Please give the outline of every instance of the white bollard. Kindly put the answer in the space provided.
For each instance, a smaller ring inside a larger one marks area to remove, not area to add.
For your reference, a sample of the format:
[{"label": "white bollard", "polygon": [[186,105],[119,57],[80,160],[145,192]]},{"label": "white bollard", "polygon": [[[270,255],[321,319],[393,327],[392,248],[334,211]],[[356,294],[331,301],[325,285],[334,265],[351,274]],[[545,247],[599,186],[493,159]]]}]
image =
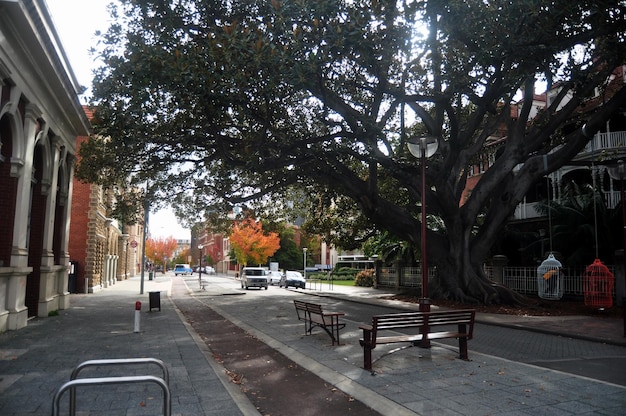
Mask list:
[{"label": "white bollard", "polygon": [[134,332],[139,334],[140,330],[140,319],[141,307],[141,303],[142,302],[138,301],[135,304],[135,311],[134,328]]}]

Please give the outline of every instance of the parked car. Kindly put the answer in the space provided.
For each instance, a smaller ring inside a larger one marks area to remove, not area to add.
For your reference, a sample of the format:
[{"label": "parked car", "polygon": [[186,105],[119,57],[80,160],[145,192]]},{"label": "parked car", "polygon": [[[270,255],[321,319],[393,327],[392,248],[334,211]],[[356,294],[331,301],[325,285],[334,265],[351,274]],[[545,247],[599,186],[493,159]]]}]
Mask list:
[{"label": "parked car", "polygon": [[256,287],[268,289],[269,281],[266,269],[259,267],[244,267],[241,272],[241,287],[247,290],[251,287]]},{"label": "parked car", "polygon": [[283,285],[286,289],[291,286],[297,288],[305,289],[306,282],[304,278],[300,272],[294,271],[287,271],[284,276],[283,276],[279,285],[282,289]]},{"label": "parked car", "polygon": [[268,271],[268,272],[269,285],[280,284],[283,274],[279,271]]},{"label": "parked car", "polygon": [[198,273],[201,271],[203,274],[211,275],[215,275],[216,273],[214,268],[210,266],[203,266],[200,268],[201,267],[196,267],[194,271]]},{"label": "parked car", "polygon": [[176,264],[174,270],[175,276],[182,275],[189,275],[193,274],[193,271],[189,264]]}]

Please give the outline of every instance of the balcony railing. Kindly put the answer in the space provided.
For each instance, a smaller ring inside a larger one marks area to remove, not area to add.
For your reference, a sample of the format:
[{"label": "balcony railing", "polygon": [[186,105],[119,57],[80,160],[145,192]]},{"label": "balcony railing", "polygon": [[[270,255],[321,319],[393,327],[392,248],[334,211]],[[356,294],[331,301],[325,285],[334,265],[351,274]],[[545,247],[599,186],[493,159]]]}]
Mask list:
[{"label": "balcony railing", "polygon": [[[573,160],[585,160],[591,158],[592,154],[596,156],[609,152],[620,152],[624,154],[626,147],[626,131],[617,131],[619,132],[601,133],[594,134],[594,136],[585,147]],[[616,157],[610,156],[611,160]]]},{"label": "balcony railing", "polygon": [[[516,207],[514,215],[514,220],[521,220],[539,218],[543,216],[537,209],[538,202],[522,202]],[[603,191],[602,194],[607,208],[614,209],[620,202],[621,198],[620,191]]]},{"label": "balcony railing", "polygon": [[521,220],[533,218],[538,218],[542,216],[536,208],[538,204],[537,202],[528,203],[523,201],[522,203],[518,204],[515,210],[514,216],[515,220]]}]

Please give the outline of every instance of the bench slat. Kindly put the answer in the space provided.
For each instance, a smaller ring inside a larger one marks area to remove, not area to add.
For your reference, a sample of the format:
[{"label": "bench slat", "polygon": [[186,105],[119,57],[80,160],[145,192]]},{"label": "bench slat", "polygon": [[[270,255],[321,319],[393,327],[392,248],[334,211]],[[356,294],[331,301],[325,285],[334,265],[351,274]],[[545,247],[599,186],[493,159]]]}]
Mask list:
[{"label": "bench slat", "polygon": [[[424,338],[422,334],[414,334],[412,335],[397,336],[379,337],[377,339],[377,344],[385,344],[403,342],[411,342],[420,341]],[[462,337],[467,337],[467,334],[458,332],[450,331],[443,332],[438,332],[428,333],[427,339],[431,340],[436,339],[457,338]]]},{"label": "bench slat", "polygon": [[339,330],[345,327],[345,323],[339,323],[339,317],[345,315],[343,312],[324,312],[322,309],[322,305],[296,300],[294,300],[294,304],[297,314],[298,319],[305,322],[305,333],[311,334],[313,327],[318,326],[326,331],[331,338],[333,346],[336,342],[339,346]]},{"label": "bench slat", "polygon": [[[450,310],[442,311],[438,310],[426,312],[409,312],[372,316],[372,325],[361,325],[360,328],[363,332],[363,338],[359,341],[364,350],[364,368],[371,371],[371,351],[379,344],[385,344],[403,342],[427,341],[433,339],[456,338],[459,340],[460,359],[468,359],[467,348],[467,340],[472,339],[475,314],[475,310]],[[378,333],[393,330],[397,331],[408,330],[415,328],[419,331],[413,334],[393,335],[380,337]],[[455,330],[450,329],[446,331],[430,331],[434,328],[447,326],[456,326]]]}]

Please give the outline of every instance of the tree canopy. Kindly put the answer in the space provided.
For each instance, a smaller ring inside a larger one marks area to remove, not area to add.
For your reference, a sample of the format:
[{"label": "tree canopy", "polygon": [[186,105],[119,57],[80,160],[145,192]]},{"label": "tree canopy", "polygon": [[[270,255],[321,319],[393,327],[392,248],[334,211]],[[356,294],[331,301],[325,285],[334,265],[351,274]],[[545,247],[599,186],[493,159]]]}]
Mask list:
[{"label": "tree canopy", "polygon": [[[381,229],[417,247],[421,238],[420,209],[426,199],[429,218],[438,217],[443,227],[428,230],[429,262],[440,270],[430,295],[486,302],[505,302],[504,291],[487,281],[481,267],[499,232],[533,183],[572,159],[623,104],[626,91],[622,86],[612,89],[607,82],[613,70],[624,63],[625,2],[602,0],[483,0],[290,0],[126,0],[112,13],[116,21],[101,37],[98,55],[104,65],[96,72],[93,86],[96,135],[80,151],[82,159],[78,171],[82,178],[100,183],[149,182],[156,193],[197,213],[219,206],[272,197],[279,201],[283,189],[293,186],[311,196],[312,217],[328,238],[344,235],[368,235]],[[422,196],[420,163],[407,152],[406,141],[425,135],[437,138],[439,151],[428,161],[426,194]],[[468,196],[464,195],[470,167],[493,140],[503,138],[494,161]],[[546,109],[536,114],[533,99],[538,81],[559,92]],[[354,206],[361,212],[333,221],[328,212]],[[579,111],[598,90],[602,100],[592,112]]]},{"label": "tree canopy", "polygon": [[148,238],[146,241],[146,256],[154,262],[163,264],[163,271],[165,271],[167,266],[166,263],[167,259],[170,259],[178,248],[178,244],[175,238],[170,236],[165,238],[162,237],[158,238]]},{"label": "tree canopy", "polygon": [[255,265],[267,264],[268,260],[280,247],[280,239],[277,233],[269,232],[264,232],[261,223],[248,218],[242,221],[236,222],[233,227],[229,237],[233,252],[238,263],[244,265]]}]

